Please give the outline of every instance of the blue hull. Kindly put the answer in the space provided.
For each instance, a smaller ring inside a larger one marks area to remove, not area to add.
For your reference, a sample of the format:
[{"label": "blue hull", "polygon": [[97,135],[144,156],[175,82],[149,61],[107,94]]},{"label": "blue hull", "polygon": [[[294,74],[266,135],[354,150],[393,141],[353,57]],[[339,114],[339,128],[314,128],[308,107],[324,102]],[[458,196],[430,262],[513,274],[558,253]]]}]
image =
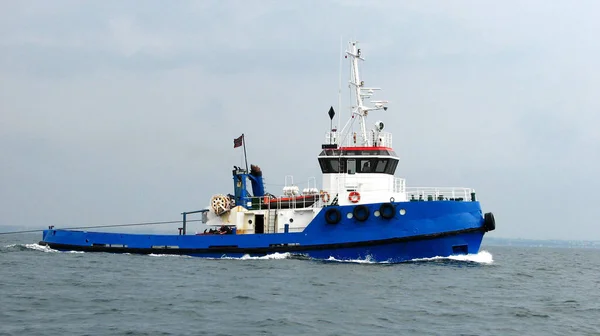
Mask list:
[{"label": "blue hull", "polygon": [[479,202],[441,201],[430,201],[426,202],[396,202],[394,216],[388,219],[373,215],[382,204],[367,204],[370,216],[365,220],[348,219],[347,215],[352,212],[355,206],[339,206],[342,220],[336,224],[327,223],[324,214],[329,207],[324,208],[302,232],[290,233],[214,235],[166,235],[109,233],[63,230],[45,230],[40,244],[60,250],[70,250],[96,252],[173,254],[215,258],[225,257],[262,256],[274,253],[290,253],[318,259],[334,258],[340,260],[369,259],[375,261],[401,262],[414,259],[457,254],[477,253],[485,232],[492,229],[485,225]]}]

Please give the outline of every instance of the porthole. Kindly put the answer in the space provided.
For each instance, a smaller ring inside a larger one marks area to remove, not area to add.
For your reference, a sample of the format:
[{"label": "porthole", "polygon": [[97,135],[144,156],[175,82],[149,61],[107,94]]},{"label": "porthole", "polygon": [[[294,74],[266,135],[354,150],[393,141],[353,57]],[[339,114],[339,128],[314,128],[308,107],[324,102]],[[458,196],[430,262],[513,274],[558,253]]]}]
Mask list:
[{"label": "porthole", "polygon": [[350,219],[354,218],[353,217],[353,213],[351,212],[350,212],[347,214],[347,218]]},{"label": "porthole", "polygon": [[374,210],[374,215],[375,217],[379,217],[380,215],[380,213],[377,209],[375,212]]},{"label": "porthole", "polygon": [[254,222],[250,219],[249,221],[248,219],[248,223],[251,224]]},{"label": "porthole", "polygon": [[290,218],[289,221],[291,223],[293,223],[294,219],[293,221],[293,218]]},{"label": "porthole", "polygon": [[406,210],[404,209],[400,209],[399,214],[401,215],[405,215],[406,214]]}]

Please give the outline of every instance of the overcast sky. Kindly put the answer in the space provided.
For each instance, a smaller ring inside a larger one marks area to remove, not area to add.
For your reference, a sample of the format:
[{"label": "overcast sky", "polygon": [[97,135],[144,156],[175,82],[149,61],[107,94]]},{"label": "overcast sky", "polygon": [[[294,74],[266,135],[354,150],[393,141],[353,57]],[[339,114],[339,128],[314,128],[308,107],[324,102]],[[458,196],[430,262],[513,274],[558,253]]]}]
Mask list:
[{"label": "overcast sky", "polygon": [[231,167],[242,162],[242,149],[233,149],[233,139],[245,132],[249,161],[262,167],[271,193],[280,194],[285,175],[292,175],[302,189],[310,176],[321,177],[316,158],[330,122],[326,113],[332,104],[337,110],[340,40],[359,39],[366,61],[362,69],[366,85],[384,88],[375,98],[390,100],[388,112],[372,112],[368,123],[381,119],[394,135],[394,147],[401,159],[396,175],[407,178],[408,186],[462,186],[475,188],[485,212],[494,212],[498,225],[494,237],[557,239],[600,239],[600,221],[594,213],[600,201],[599,89],[600,85],[600,3],[593,1],[166,1],[19,1],[0,1],[0,226],[25,228],[92,225],[179,219],[181,212],[205,208],[212,194],[232,192]]}]

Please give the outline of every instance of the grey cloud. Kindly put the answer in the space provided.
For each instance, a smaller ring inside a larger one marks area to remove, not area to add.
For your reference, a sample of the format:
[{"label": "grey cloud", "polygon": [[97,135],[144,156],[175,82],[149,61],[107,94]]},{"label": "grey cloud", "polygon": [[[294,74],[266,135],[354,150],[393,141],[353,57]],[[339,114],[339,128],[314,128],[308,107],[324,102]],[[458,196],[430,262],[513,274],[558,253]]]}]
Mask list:
[{"label": "grey cloud", "polygon": [[389,111],[371,116],[370,123],[382,118],[394,136],[395,148],[402,159],[397,175],[407,177],[409,185],[451,185],[475,187],[486,211],[494,211],[499,222],[495,235],[506,237],[600,239],[595,223],[584,216],[598,200],[596,175],[600,168],[596,87],[600,84],[598,57],[600,44],[592,33],[599,30],[594,14],[599,6],[594,2],[544,2],[346,1],[262,2],[235,1],[161,2],[60,2],[50,6],[42,2],[3,2],[0,14],[0,153],[5,159],[0,177],[0,223],[28,227],[52,224],[100,224],[174,218],[182,211],[204,207],[212,194],[230,192],[230,166],[241,163],[241,151],[232,149],[232,138],[246,133],[250,161],[263,166],[271,193],[279,193],[285,175],[294,174],[297,183],[319,174],[315,156],[328,126],[327,109],[337,104],[340,35],[360,40],[366,58],[364,77],[368,84],[384,88],[376,97],[391,100]]}]

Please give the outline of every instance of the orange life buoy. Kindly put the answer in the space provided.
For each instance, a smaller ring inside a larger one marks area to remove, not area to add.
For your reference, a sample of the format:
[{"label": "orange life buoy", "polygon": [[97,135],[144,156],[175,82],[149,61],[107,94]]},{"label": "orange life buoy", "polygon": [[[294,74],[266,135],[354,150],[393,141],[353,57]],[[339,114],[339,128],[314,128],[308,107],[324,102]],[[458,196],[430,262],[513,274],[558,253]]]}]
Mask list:
[{"label": "orange life buoy", "polygon": [[357,191],[353,191],[349,194],[348,198],[352,203],[356,203],[360,201],[360,195]]},{"label": "orange life buoy", "polygon": [[328,203],[330,199],[330,194],[326,191],[321,191],[321,198],[324,203]]}]

